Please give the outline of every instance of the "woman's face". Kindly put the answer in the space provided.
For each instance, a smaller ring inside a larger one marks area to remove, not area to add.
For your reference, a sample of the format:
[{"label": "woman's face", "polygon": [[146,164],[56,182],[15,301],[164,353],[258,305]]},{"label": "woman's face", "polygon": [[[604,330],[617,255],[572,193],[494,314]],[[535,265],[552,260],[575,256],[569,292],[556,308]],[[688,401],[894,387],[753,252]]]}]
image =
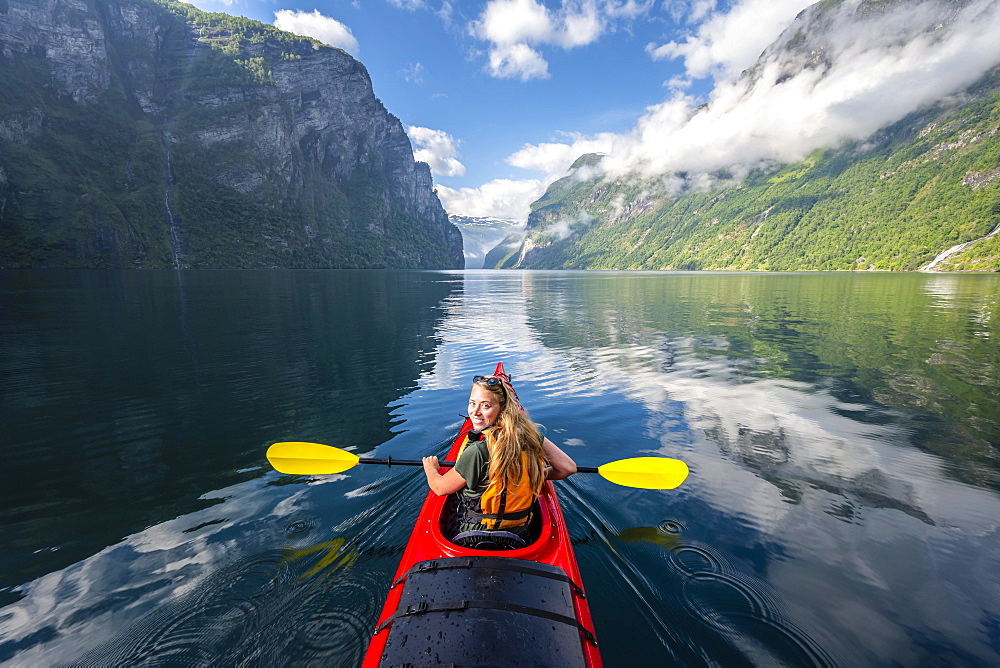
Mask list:
[{"label": "woman's face", "polygon": [[497,395],[478,384],[472,386],[469,403],[469,414],[475,430],[480,430],[494,424],[500,415],[501,407]]}]

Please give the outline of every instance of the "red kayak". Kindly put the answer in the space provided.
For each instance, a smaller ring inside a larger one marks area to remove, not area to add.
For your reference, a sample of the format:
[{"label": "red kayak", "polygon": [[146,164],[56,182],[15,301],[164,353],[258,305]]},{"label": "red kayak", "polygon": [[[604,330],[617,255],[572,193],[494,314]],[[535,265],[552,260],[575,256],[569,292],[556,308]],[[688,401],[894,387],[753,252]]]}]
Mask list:
[{"label": "red kayak", "polygon": [[[532,524],[537,530],[537,538],[526,546],[510,550],[473,549],[455,544],[444,535],[450,498],[428,493],[412,531],[364,659],[363,667],[449,664],[458,665],[602,666],[593,623],[571,542],[552,481],[544,482]],[[447,460],[454,461],[467,432],[473,427],[467,418],[448,454]],[[505,377],[503,365],[499,362],[494,375]]]}]

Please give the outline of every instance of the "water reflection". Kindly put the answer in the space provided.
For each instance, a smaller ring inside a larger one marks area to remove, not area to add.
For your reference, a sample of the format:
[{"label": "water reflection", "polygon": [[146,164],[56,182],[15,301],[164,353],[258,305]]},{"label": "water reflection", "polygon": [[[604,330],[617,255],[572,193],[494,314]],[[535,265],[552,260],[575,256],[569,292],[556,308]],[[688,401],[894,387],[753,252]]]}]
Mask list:
[{"label": "water reflection", "polygon": [[[224,498],[225,520],[207,509],[152,527],[79,563],[33,581],[29,595],[16,606],[7,606],[1,625],[6,660],[15,656],[18,665],[50,665],[70,660],[86,665],[156,664],[178,662],[190,665],[273,661],[278,657],[312,660],[358,656],[384,586],[377,573],[351,568],[358,558],[357,533],[325,540],[326,528],[314,533],[308,528],[316,511],[309,488],[267,485],[254,480],[218,492]],[[93,648],[80,657],[80,648]],[[48,624],[38,629],[39,619]]]},{"label": "water reflection", "polygon": [[[509,327],[482,336],[521,362],[513,368],[527,370],[526,404],[544,406],[543,421],[591,464],[643,451],[684,458],[693,474],[678,494],[696,541],[671,548],[671,554],[710,549],[738,556],[731,562],[766,574],[732,595],[741,600],[779,600],[795,617],[747,612],[753,622],[728,636],[736,646],[780,643],[759,625],[764,619],[783,618],[776,633],[809,650],[810,662],[885,662],[905,658],[956,656],[975,662],[996,659],[997,627],[983,636],[973,630],[997,617],[998,578],[990,564],[1000,559],[997,443],[999,406],[995,391],[1000,351],[989,344],[997,282],[994,277],[939,277],[741,276],[527,273],[510,279],[503,287],[515,297],[505,302],[487,285],[504,279],[466,276],[466,294],[490,294],[490,301],[464,302],[461,322],[483,322],[501,310]],[[582,560],[593,559],[592,573],[618,573],[615,584],[632,581],[631,593],[657,611],[672,601],[656,590],[670,580],[660,572],[658,585],[636,586],[654,572],[635,568],[647,558],[628,553],[626,565],[585,552],[609,528],[606,545],[656,543],[643,514],[602,510],[588,522],[593,537],[581,541]],[[691,635],[657,632],[665,646],[695,642],[701,653],[712,644],[695,630],[729,604],[710,596],[704,608],[683,585],[679,595],[692,614],[681,622]],[[601,609],[619,610],[626,603],[601,588],[594,596],[610,596],[596,614],[615,633],[634,641],[627,624],[602,616]],[[448,317],[445,349],[470,348],[471,338]],[[593,495],[569,504],[576,520],[595,512]],[[910,646],[914,634],[931,634],[937,639],[916,650]],[[599,504],[622,503],[621,494],[606,493]],[[725,662],[733,656],[707,653],[704,660]],[[969,625],[956,630],[956,618]]]},{"label": "water reflection", "polygon": [[383,407],[413,387],[423,365],[434,357],[437,306],[454,287],[431,274],[375,272],[148,272],[12,272],[3,274],[0,360],[6,482],[0,494],[5,529],[0,544],[8,565],[0,576],[0,589],[18,583],[20,573],[37,574],[68,565],[156,521],[206,507],[202,492],[258,476],[260,445],[292,438],[371,448],[391,437],[391,422]]},{"label": "water reflection", "polygon": [[[685,459],[692,474],[677,491],[633,490],[580,474],[558,485],[608,664],[760,665],[993,664],[1000,661],[1000,467],[997,450],[1000,439],[1000,352],[993,334],[999,281],[991,276],[742,275],[468,271],[418,274],[297,275],[225,284],[210,275],[186,283],[180,307],[164,306],[155,282],[133,286],[128,307],[103,304],[101,296],[68,305],[69,285],[55,285],[27,300],[7,291],[3,368],[18,397],[2,411],[18,417],[16,472],[45,491],[5,498],[4,524],[28,542],[0,544],[18,586],[0,613],[0,658],[22,663],[162,661],[194,663],[357,663],[426,486],[418,473],[361,466],[342,475],[317,478],[280,476],[262,467],[263,445],[278,439],[316,440],[396,457],[440,453],[457,426],[471,376],[503,360],[532,416],[583,465],[652,453]],[[80,384],[110,362],[122,383],[95,380],[93,397],[80,393]],[[43,477],[29,474],[52,460],[69,462]],[[125,504],[123,520],[90,524]],[[162,335],[147,330],[156,322],[173,323]]]},{"label": "water reflection", "polygon": [[[330,529],[330,513],[371,510],[372,503],[318,502],[301,487],[309,481],[280,479],[283,486],[259,488],[259,480],[276,476],[261,464],[265,446],[277,440],[309,439],[365,451],[391,439],[398,430],[385,407],[413,388],[422,368],[434,357],[440,303],[456,286],[436,274],[371,272],[4,272],[0,274],[0,401],[5,479],[0,502],[0,659],[31,666],[66,663],[103,641],[104,663],[165,652],[177,659],[227,651],[281,652],[292,640],[250,650],[234,629],[265,626],[306,592],[294,577],[303,577],[314,585],[329,568],[320,554],[290,561],[307,533],[313,546],[344,538]],[[354,574],[357,601],[340,600],[359,614],[350,644],[356,655],[363,643],[369,587],[380,588],[377,558],[370,571]],[[290,597],[266,615],[246,601]],[[113,631],[150,616],[124,638],[112,639]],[[210,636],[196,629],[207,625],[222,634]],[[256,591],[270,577],[272,591]],[[400,512],[390,508],[387,523]],[[282,573],[296,574],[288,584]]]},{"label": "water reflection", "polygon": [[[576,351],[629,373],[680,373],[689,391],[697,393],[701,376],[719,385],[756,384],[758,379],[777,379],[795,390],[788,397],[817,390],[839,398],[829,410],[869,424],[892,422],[891,410],[902,410],[948,427],[935,431],[932,425],[909,433],[917,445],[963,464],[966,480],[980,484],[985,477],[1000,491],[995,444],[1000,442],[999,404],[994,392],[1000,372],[1000,348],[988,342],[995,298],[1000,289],[994,277],[887,276],[864,279],[849,276],[809,275],[640,276],[616,275],[607,278],[566,281],[563,290],[533,290],[531,282],[524,282],[532,327],[547,348]],[[741,428],[761,432],[760,424],[743,423],[726,428],[726,441]],[[978,454],[993,465],[979,468],[971,464]],[[764,426],[779,440],[779,425]],[[762,400],[779,400],[768,389]],[[770,413],[789,414],[784,406]],[[734,401],[740,391],[731,387]],[[908,417],[907,431],[915,427]],[[806,410],[815,421],[816,411]]]}]

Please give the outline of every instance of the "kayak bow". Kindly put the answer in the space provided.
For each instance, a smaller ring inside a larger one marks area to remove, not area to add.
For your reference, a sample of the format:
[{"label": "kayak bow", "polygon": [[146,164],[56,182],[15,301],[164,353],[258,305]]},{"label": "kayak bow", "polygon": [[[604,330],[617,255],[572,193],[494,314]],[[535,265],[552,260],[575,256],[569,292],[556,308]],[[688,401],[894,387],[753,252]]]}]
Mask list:
[{"label": "kayak bow", "polygon": [[[572,545],[552,481],[544,482],[533,522],[539,530],[537,539],[522,548],[501,551],[466,548],[453,543],[443,534],[449,496],[438,496],[429,491],[418,516],[364,658],[363,668],[425,664],[602,666],[593,623]],[[466,433],[473,427],[467,418],[446,458],[455,460]],[[505,377],[503,363],[498,363],[494,375]]]}]

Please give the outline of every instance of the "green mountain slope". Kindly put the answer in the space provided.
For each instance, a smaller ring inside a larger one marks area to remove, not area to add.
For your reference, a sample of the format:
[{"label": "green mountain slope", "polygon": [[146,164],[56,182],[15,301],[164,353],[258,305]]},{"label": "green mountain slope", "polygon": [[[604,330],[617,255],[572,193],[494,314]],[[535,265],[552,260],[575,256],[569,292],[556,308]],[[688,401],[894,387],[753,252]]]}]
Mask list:
[{"label": "green mountain slope", "polygon": [[0,4],[0,238],[0,267],[385,267],[460,268],[464,264],[460,231],[450,223],[434,191],[428,166],[415,161],[402,125],[375,97],[365,67],[344,52],[248,19],[202,12],[189,5],[163,0],[3,0]]},{"label": "green mountain slope", "polygon": [[817,152],[801,163],[752,172],[747,178],[707,191],[690,191],[677,195],[665,194],[661,185],[653,181],[608,181],[580,178],[583,166],[601,160],[598,155],[579,160],[570,175],[552,185],[543,197],[533,205],[525,240],[517,249],[498,249],[490,255],[492,268],[732,270],[915,270],[929,266],[938,255],[960,244],[969,244],[933,266],[935,270],[1000,271],[1000,235],[992,235],[1000,226],[1000,69],[994,69],[974,86],[930,108],[913,114],[864,141]]}]

